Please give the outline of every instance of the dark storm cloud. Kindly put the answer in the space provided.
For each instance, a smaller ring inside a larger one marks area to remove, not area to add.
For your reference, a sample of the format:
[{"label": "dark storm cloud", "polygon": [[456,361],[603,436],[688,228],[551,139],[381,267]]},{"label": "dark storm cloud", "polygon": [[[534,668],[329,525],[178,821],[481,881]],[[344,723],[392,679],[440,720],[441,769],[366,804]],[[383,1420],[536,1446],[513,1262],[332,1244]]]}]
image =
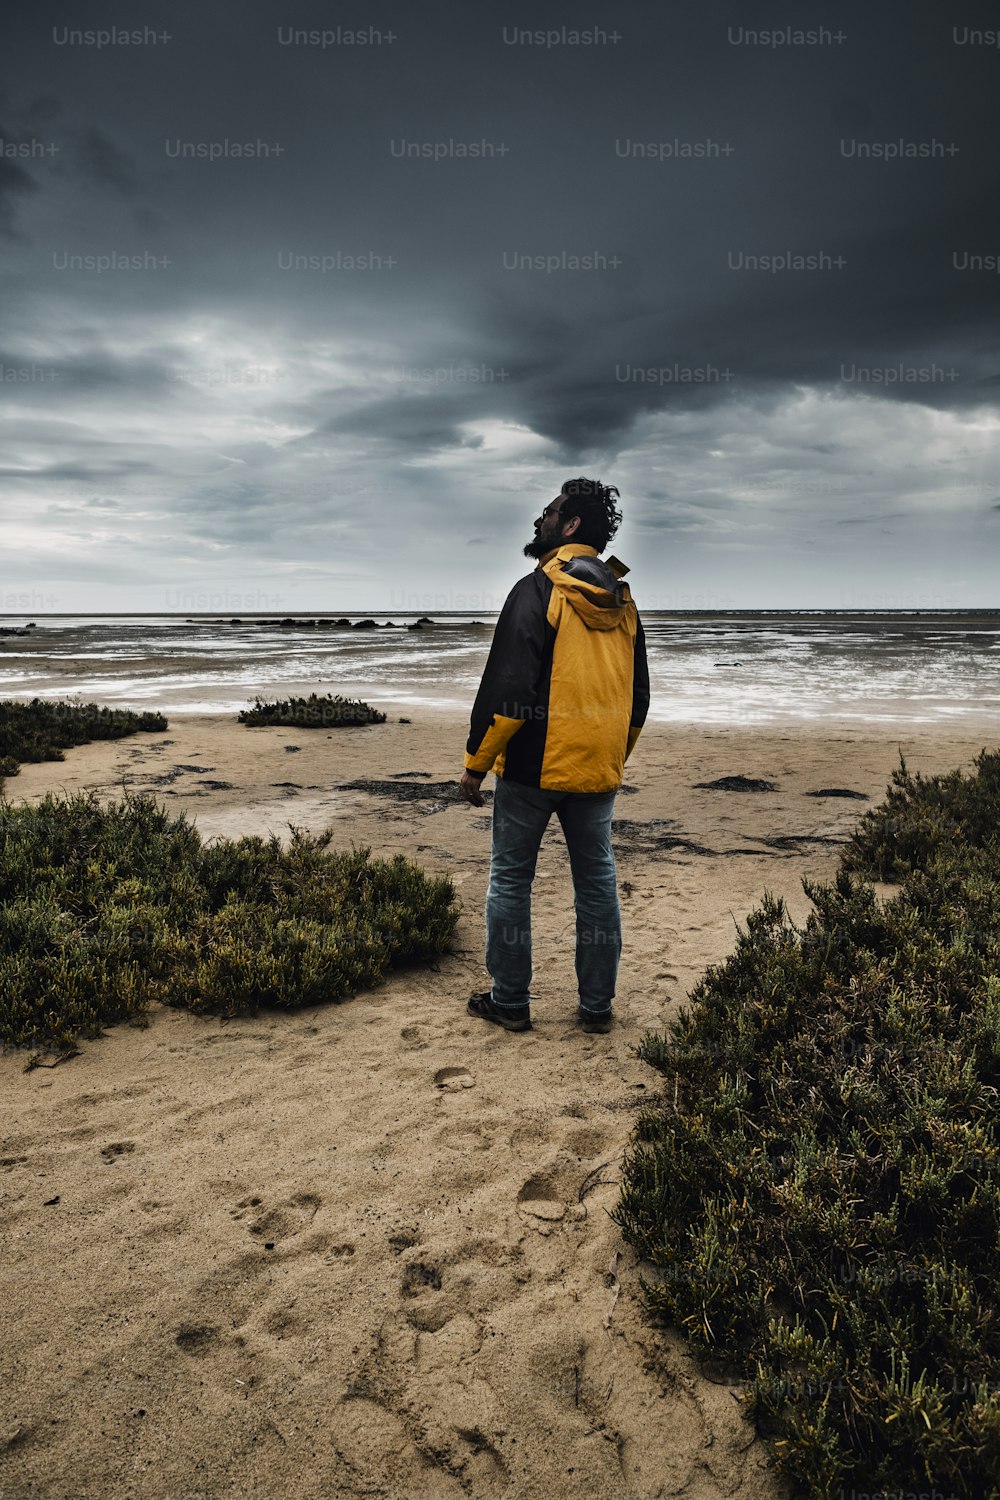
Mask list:
[{"label": "dark storm cloud", "polygon": [[478,441],[463,437],[456,424],[460,420],[466,420],[473,414],[468,409],[461,411],[454,396],[414,394],[402,397],[390,397],[366,403],[354,411],[325,419],[309,437],[310,443],[325,434],[349,434],[375,440],[378,444],[418,451],[456,446],[479,446]]},{"label": "dark storm cloud", "polygon": [[[0,112],[20,153],[0,157],[0,230],[8,236],[12,311],[2,346],[4,481],[51,487],[60,504],[84,505],[73,485],[100,486],[207,545],[269,549],[320,532],[367,566],[371,536],[353,522],[359,497],[377,496],[404,551],[465,506],[453,556],[467,558],[468,535],[506,544],[558,475],[589,470],[630,477],[625,516],[651,543],[759,535],[797,515],[804,535],[871,525],[917,502],[941,509],[995,495],[999,280],[975,259],[999,253],[996,54],[954,41],[953,27],[995,27],[993,6],[974,0],[957,16],[926,0],[879,9],[780,2],[754,18],[734,0],[698,11],[620,2],[570,20],[551,4],[524,9],[378,3],[351,18],[308,0],[292,16],[267,0],[204,6],[181,0],[151,21],[115,0],[105,5],[17,6]],[[508,45],[512,30],[595,25],[619,37],[595,47]],[[363,48],[282,44],[281,35],[338,25],[372,27],[395,38]],[[844,41],[771,48],[744,39],[755,27],[826,28]],[[484,141],[498,153],[473,160],[408,158],[406,147]],[[934,159],[863,159],[858,150],[896,142],[941,144]],[[150,28],[143,45],[75,45],[71,31]],[[263,155],[207,160],[209,149],[256,142]],[[780,261],[814,256],[814,269]]]},{"label": "dark storm cloud", "polygon": [[32,399],[34,385],[44,386],[46,400],[72,399],[80,393],[127,391],[131,396],[168,394],[183,377],[183,371],[174,365],[165,351],[129,356],[101,349],[68,357],[45,356],[43,360],[22,348],[0,349],[0,369],[21,370],[34,373],[34,380],[27,377],[7,383],[5,393],[8,398]]},{"label": "dark storm cloud", "polygon": [[38,184],[17,161],[0,160],[0,233],[6,237],[13,237],[16,233],[16,218],[19,206],[26,195],[38,192]]},{"label": "dark storm cloud", "polygon": [[140,190],[139,173],[130,156],[122,150],[97,127],[87,127],[81,134],[78,153],[79,167],[84,177],[89,177],[100,187],[106,187],[125,199],[133,199]]},{"label": "dark storm cloud", "polygon": [[[9,239],[19,238],[18,213],[39,190],[40,183],[24,163],[35,159],[33,143],[38,131],[47,131],[60,114],[60,106],[56,100],[45,95],[27,96],[18,101],[0,79],[0,141],[3,154],[0,158],[0,234]],[[54,153],[50,151],[47,158],[50,162]]]}]

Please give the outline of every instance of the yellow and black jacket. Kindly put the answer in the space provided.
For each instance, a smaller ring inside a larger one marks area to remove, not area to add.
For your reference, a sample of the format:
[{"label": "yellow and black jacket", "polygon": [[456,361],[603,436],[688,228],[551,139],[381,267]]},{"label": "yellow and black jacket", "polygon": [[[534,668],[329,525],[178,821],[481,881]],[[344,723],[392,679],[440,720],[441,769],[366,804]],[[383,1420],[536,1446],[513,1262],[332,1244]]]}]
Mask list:
[{"label": "yellow and black jacket", "polygon": [[615,558],[603,561],[592,546],[568,543],[543,556],[534,572],[521,579],[510,592],[498,619],[490,652],[472,713],[465,765],[473,774],[484,775],[491,769],[508,780],[550,790],[597,793],[617,789],[622,784],[623,768],[645,721],[649,703],[649,681],[643,628],[627,584],[620,581],[628,569]]}]

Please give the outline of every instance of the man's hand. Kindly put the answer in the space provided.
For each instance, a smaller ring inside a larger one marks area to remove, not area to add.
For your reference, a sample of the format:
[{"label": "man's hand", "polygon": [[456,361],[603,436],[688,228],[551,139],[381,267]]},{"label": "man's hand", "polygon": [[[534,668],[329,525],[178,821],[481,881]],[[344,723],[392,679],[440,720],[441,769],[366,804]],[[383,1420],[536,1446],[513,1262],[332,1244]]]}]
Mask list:
[{"label": "man's hand", "polygon": [[467,769],[463,774],[459,783],[459,794],[462,799],[477,807],[485,806],[481,790],[481,778],[472,775]]}]

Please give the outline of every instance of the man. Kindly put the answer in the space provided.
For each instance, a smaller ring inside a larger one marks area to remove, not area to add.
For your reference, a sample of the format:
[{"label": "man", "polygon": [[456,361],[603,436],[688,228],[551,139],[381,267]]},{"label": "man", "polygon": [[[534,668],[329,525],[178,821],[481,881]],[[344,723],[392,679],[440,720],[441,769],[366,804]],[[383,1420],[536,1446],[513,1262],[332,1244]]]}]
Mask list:
[{"label": "man", "polygon": [[600,557],[622,520],[613,500],[619,490],[587,479],[569,480],[535,522],[535,538],[522,549],[538,560],[536,569],[513,586],[502,610],[473,710],[460,794],[473,805],[482,806],[481,781],[491,768],[496,771],[490,872],[486,906],[486,966],[493,980],[492,991],[471,996],[469,1012],[513,1032],[530,1030],[531,931],[530,900],[539,844],[553,810],[557,814],[567,843],[575,895],[578,1022],[586,1032],[610,1032],[621,941],[616,869],[610,834],[615,795],[622,782],[623,768],[644,724],[649,702],[649,681],[643,629],[627,585],[620,581],[628,569],[612,556],[606,563]]}]

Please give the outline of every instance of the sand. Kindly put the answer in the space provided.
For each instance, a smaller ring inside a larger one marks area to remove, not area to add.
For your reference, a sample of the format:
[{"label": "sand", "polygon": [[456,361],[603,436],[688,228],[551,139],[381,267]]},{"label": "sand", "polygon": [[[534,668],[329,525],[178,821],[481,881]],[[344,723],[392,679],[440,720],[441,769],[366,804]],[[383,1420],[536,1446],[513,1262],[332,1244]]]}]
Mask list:
[{"label": "sand", "polygon": [[[488,983],[481,954],[491,812],[435,796],[404,802],[340,787],[359,778],[454,781],[461,769],[465,719],[403,708],[383,725],[339,732],[250,729],[213,716],[172,717],[168,731],[69,750],[64,763],[24,767],[6,795],[33,801],[49,790],[148,788],[193,816],[204,837],[334,827],[333,847],[404,853],[454,880],[463,907],[455,954],[339,1005],[224,1022],[157,1007],[147,1028],[116,1027],[58,1066],[25,1072],[23,1053],[1,1057],[0,1231],[4,1271],[0,1495],[8,1500],[380,1497],[399,1500],[758,1497],[785,1495],[722,1373],[698,1366],[677,1332],[652,1327],[641,1307],[636,1256],[611,1220],[629,1129],[660,1078],[634,1056],[634,1044],[675,1012],[707,964],[722,960],[765,888],[782,895],[798,921],[810,910],[800,880],[833,877],[839,845],[867,803],[803,793],[839,786],[881,799],[901,746],[911,768],[928,774],[963,766],[998,739],[994,727],[893,731],[843,721],[771,731],[650,727],[629,764],[616,815],[631,824],[617,841],[624,935],[615,1032],[604,1038],[574,1028],[572,885],[556,820],[543,842],[535,888],[534,1031],[515,1037],[467,1016],[467,995]],[[738,774],[776,781],[771,793],[693,790],[693,783]]]}]

